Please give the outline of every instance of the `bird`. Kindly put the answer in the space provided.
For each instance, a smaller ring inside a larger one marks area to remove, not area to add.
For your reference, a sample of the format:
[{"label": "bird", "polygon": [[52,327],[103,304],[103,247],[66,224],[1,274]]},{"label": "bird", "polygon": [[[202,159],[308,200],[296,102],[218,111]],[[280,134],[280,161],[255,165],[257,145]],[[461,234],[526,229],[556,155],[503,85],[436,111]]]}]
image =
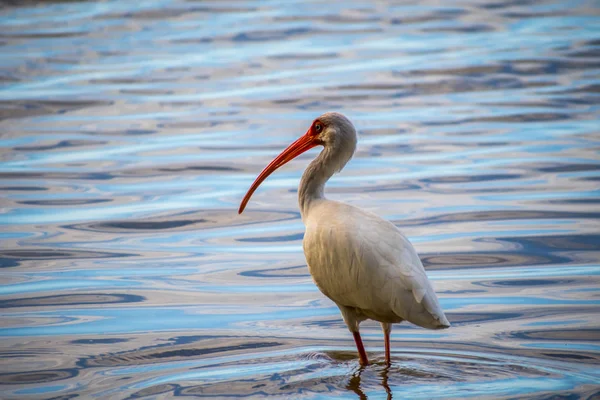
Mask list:
[{"label": "bird", "polygon": [[286,148],[258,175],[241,202],[238,213],[242,213],[254,192],[269,175],[299,155],[317,146],[324,147],[317,157],[313,159],[303,173],[298,190],[298,200],[302,220],[305,226],[303,248],[309,271],[318,289],[338,306],[344,321],[353,336],[357,348],[360,366],[367,366],[369,362],[358,327],[363,320],[371,319],[380,323],[384,334],[386,364],[391,366],[390,336],[393,324],[407,321],[424,328],[433,329],[443,329],[451,326],[444,313],[416,250],[406,236],[392,223],[373,213],[345,203],[327,199],[324,190],[326,182],[336,173],[341,171],[354,154],[357,144],[357,134],[354,126],[347,117],[337,112],[327,112],[315,119],[306,133]]}]

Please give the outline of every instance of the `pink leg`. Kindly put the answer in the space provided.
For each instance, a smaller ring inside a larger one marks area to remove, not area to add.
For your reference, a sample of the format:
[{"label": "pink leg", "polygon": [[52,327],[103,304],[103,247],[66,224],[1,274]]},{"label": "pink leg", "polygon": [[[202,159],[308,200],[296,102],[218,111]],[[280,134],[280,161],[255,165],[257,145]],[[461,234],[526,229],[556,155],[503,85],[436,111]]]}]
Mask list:
[{"label": "pink leg", "polygon": [[386,332],[385,333],[385,355],[386,363],[388,366],[391,365],[390,345],[390,332],[388,331]]},{"label": "pink leg", "polygon": [[357,349],[359,353],[360,363],[363,367],[368,365],[368,360],[367,355],[364,348],[360,334],[357,330],[356,332],[353,332],[353,334]]},{"label": "pink leg", "polygon": [[389,367],[391,365],[390,334],[392,325],[388,323],[381,323],[383,331],[384,331],[385,343],[385,357],[386,363]]}]

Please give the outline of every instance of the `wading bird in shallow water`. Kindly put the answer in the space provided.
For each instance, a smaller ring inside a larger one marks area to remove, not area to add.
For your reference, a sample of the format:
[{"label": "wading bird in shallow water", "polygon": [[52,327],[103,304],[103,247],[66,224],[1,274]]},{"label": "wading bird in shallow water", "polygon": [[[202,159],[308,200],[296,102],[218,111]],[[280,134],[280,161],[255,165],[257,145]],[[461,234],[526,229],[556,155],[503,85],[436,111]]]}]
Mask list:
[{"label": "wading bird in shallow water", "polygon": [[422,327],[432,329],[448,328],[450,324],[444,314],[417,253],[409,241],[396,226],[374,214],[343,203],[326,199],[324,195],[324,185],[333,174],[340,171],[351,158],[356,148],[357,138],[355,128],[347,118],[340,113],[328,112],[314,120],[307,132],[287,148],[268,165],[256,179],[241,202],[239,210],[240,215],[255,190],[271,173],[299,155],[320,144],[324,148],[307,168],[302,177],[298,192],[301,215],[306,228],[303,244],[304,251],[310,273],[321,292],[337,304],[344,320],[354,337],[359,354],[361,365],[368,365],[368,360],[359,331],[359,324],[368,318],[380,322],[385,336],[385,361],[390,364],[390,335],[392,324],[407,321]]}]

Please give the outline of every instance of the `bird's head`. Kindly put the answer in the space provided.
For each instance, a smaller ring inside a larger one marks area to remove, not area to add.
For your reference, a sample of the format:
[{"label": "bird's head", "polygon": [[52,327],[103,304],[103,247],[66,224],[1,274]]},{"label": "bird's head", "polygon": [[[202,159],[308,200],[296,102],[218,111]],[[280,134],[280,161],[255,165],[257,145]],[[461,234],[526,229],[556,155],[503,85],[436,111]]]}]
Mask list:
[{"label": "bird's head", "polygon": [[296,157],[312,148],[320,145],[324,147],[329,161],[328,166],[337,171],[341,170],[354,153],[357,141],[357,137],[355,129],[351,122],[342,114],[335,112],[328,112],[315,119],[306,133],[290,145],[266,167],[256,179],[246,194],[240,205],[238,213],[241,214],[253,193],[264,180],[273,172]]},{"label": "bird's head", "polygon": [[357,136],[356,131],[352,123],[342,114],[335,112],[329,112],[322,115],[313,122],[312,129],[316,129],[316,124],[321,125],[319,139],[328,152],[329,162],[335,171],[340,171],[353,155],[356,148],[357,140]]}]

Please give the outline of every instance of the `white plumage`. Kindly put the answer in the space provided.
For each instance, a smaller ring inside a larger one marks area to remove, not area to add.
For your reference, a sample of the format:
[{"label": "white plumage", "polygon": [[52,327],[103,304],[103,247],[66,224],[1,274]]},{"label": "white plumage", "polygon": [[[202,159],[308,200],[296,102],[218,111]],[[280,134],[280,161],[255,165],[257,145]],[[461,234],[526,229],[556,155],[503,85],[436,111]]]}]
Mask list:
[{"label": "white plumage", "polygon": [[390,364],[390,351],[389,336],[392,323],[408,321],[425,328],[434,329],[446,328],[450,325],[443,312],[417,253],[407,238],[391,223],[374,214],[340,202],[329,200],[324,197],[324,185],[333,174],[343,168],[353,155],[356,145],[356,131],[348,119],[339,113],[326,113],[315,120],[306,134],[291,145],[266,167],[253,184],[240,205],[240,214],[253,193],[263,180],[275,170],[298,155],[317,145],[323,145],[324,149],[310,164],[303,175],[299,188],[299,203],[303,221],[306,227],[303,246],[309,269],[315,283],[324,294],[337,304],[349,329],[353,333],[359,353],[361,364],[366,365],[368,361],[359,332],[359,323],[366,319],[379,320],[385,333],[386,361]]},{"label": "white plumage", "polygon": [[444,327],[448,324],[418,256],[412,245],[393,224],[375,215],[345,204],[328,200],[314,203],[305,219],[306,230],[303,245],[310,272],[318,288],[339,306],[351,308],[346,316],[348,325],[369,318],[380,322],[397,323],[406,320],[423,327],[433,329]]}]

